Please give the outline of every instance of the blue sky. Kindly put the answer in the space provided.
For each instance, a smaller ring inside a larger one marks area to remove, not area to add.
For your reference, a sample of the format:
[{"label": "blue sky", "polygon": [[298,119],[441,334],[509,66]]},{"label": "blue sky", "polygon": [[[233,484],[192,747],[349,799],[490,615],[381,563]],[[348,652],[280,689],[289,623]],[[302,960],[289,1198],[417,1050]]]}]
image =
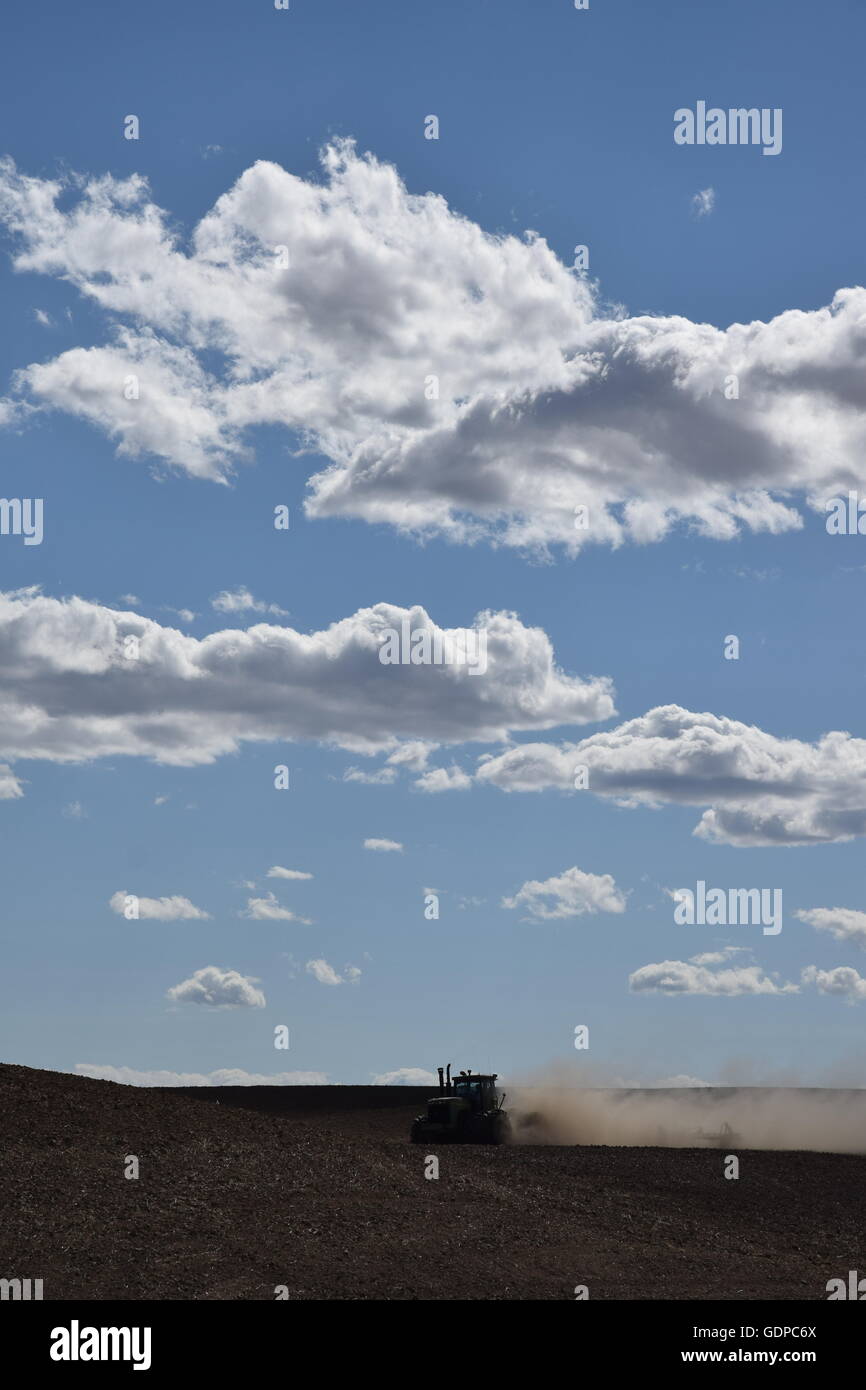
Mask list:
[{"label": "blue sky", "polygon": [[[5,967],[0,974],[0,1052],[7,1061],[101,1074],[319,1073],[346,1084],[445,1061],[513,1073],[558,1059],[623,1078],[860,1080],[866,967],[862,837],[866,824],[861,615],[866,538],[827,534],[821,499],[861,486],[865,301],[833,296],[863,283],[860,78],[864,15],[853,3],[703,6],[474,0],[425,6],[294,0],[286,13],[261,5],[44,7],[9,19],[0,61],[3,142],[0,379],[4,497],[45,499],[44,543],[0,535],[2,691],[0,741]],[[330,664],[289,637],[230,640],[175,719],[177,667],[208,634],[266,626],[312,635],[382,604],[423,609],[440,628],[468,628],[483,611],[508,614],[488,675],[463,680],[420,667],[411,687],[358,656],[360,618]],[[672,113],[697,102],[784,110],[784,149],[675,146]],[[704,880],[715,887],[783,889],[784,930],[676,925],[669,890]],[[508,763],[480,777],[478,759],[531,743],[556,750],[606,732],[611,745],[589,750],[590,790],[538,773],[539,790],[520,791]],[[269,229],[215,264],[192,245],[193,229],[242,180],[218,231]],[[166,996],[211,965],[254,983],[235,1008]],[[116,892],[187,900],[210,917],[127,921],[108,905]],[[145,653],[135,684],[106,657],[107,630],[144,633]],[[302,289],[263,278],[279,216]],[[675,748],[662,750],[648,713],[665,705],[690,713]],[[611,523],[575,554],[572,501]],[[419,402],[428,370],[457,383],[437,418]],[[431,792],[426,772],[455,765],[472,786]],[[240,916],[268,894],[303,921]],[[433,746],[408,773],[386,759],[417,741]],[[323,146],[356,141],[333,177],[319,163]],[[122,405],[126,368],[142,376],[141,410]],[[614,714],[586,691],[593,676],[613,686]],[[569,271],[576,244],[590,247],[590,279]],[[741,399],[721,399],[723,375],[737,369]],[[489,737],[486,700],[500,702],[500,737]],[[591,1026],[590,1054],[572,1049],[577,1023]],[[265,670],[267,651],[286,640],[277,678]],[[425,890],[439,892],[439,921],[424,920]],[[291,1028],[290,1052],[274,1051],[275,1025]],[[274,765],[290,767],[291,789],[274,790]],[[291,508],[289,532],[272,528],[277,504]],[[273,865],[312,875],[300,881],[267,876]],[[819,741],[834,730],[851,735],[841,752]],[[740,637],[740,660],[722,658],[726,635]],[[710,188],[713,210],[698,217],[692,199]],[[607,875],[621,910],[599,907]],[[140,117],[140,139],[122,137],[127,114]],[[307,489],[330,468],[338,491]],[[423,138],[428,114],[440,117],[439,140]],[[221,601],[246,590],[264,609]],[[120,181],[102,204],[94,180]],[[692,833],[715,808],[712,835]]]}]

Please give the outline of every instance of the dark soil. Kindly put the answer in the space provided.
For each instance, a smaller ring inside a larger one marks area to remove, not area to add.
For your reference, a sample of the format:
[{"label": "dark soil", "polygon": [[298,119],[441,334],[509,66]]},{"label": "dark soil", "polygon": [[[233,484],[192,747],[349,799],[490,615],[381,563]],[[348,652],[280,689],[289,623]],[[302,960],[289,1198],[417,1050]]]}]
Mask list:
[{"label": "dark soil", "polygon": [[[826,1299],[827,1280],[866,1266],[866,1155],[742,1151],[739,1180],[724,1179],[724,1154],[706,1149],[523,1146],[439,1148],[439,1180],[425,1180],[425,1151],[406,1142],[420,1095],[397,1088],[268,1088],[246,1099],[135,1088],[23,1067],[1,1066],[0,1085],[0,1277],[43,1278],[45,1300],[108,1299],[272,1300],[282,1284],[292,1299],[574,1299],[575,1285],[587,1285],[591,1299]],[[128,1154],[139,1159],[139,1179],[123,1177]]]}]

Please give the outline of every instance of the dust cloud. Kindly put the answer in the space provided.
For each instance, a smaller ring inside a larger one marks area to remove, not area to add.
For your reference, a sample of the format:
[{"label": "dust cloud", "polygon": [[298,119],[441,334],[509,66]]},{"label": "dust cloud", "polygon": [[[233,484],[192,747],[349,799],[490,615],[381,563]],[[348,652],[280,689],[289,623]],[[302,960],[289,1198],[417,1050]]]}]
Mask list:
[{"label": "dust cloud", "polygon": [[802,1150],[866,1154],[866,1090],[834,1088],[754,1087],[647,1088],[587,1086],[576,1087],[573,1075],[552,1069],[546,1073],[510,1083],[506,1105],[512,1121],[512,1143],[533,1144],[693,1147],[716,1147],[725,1149]]}]

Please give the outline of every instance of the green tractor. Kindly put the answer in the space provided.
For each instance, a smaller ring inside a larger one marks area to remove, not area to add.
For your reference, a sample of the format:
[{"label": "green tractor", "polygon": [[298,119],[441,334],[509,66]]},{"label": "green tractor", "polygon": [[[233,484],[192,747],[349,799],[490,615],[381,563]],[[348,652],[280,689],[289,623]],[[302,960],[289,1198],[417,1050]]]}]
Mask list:
[{"label": "green tractor", "polygon": [[426,1115],[419,1116],[413,1121],[410,1133],[411,1143],[442,1143],[500,1144],[506,1142],[510,1134],[510,1125],[507,1113],[502,1108],[505,1096],[496,1089],[497,1075],[462,1071],[452,1080],[450,1062],[446,1074],[438,1067],[439,1093],[428,1100]]}]

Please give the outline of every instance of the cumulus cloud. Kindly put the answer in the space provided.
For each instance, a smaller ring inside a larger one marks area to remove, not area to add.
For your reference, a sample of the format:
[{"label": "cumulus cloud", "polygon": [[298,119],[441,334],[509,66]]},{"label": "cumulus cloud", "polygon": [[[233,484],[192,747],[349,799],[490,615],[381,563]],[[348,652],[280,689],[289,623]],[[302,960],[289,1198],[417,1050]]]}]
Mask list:
[{"label": "cumulus cloud", "polygon": [[210,914],[194,905],[188,898],[179,895],[162,897],[157,899],[130,894],[122,889],[113,894],[109,902],[111,909],[119,915],[125,916],[128,908],[134,909],[139,919],[148,919],[164,921],[179,920],[210,920]]},{"label": "cumulus cloud", "polygon": [[280,616],[286,616],[286,611],[277,604],[257,600],[244,585],[234,591],[223,590],[211,599],[211,606],[214,610],[223,614],[241,613],[250,611]]},{"label": "cumulus cloud", "polygon": [[428,1070],[415,1067],[403,1067],[385,1073],[373,1075],[373,1084],[387,1086],[392,1085],[413,1086],[438,1084],[438,1077]]},{"label": "cumulus cloud", "polygon": [[389,785],[395,782],[400,771],[420,773],[426,768],[430,754],[436,750],[437,744],[417,740],[401,743],[385,760],[384,765],[371,772],[367,772],[355,766],[346,769],[342,779],[347,782],[356,782],[368,785]]},{"label": "cumulus cloud", "polygon": [[267,876],[296,881],[309,880],[313,878],[312,874],[307,872],[290,869],[275,865],[268,870]]},{"label": "cumulus cloud", "polygon": [[437,748],[437,744],[415,740],[403,743],[386,759],[386,763],[391,767],[402,769],[411,772],[422,772],[427,766],[429,757]]},{"label": "cumulus cloud", "polygon": [[325,960],[320,958],[308,961],[305,968],[307,972],[320,983],[331,986],[336,986],[346,982],[354,984],[359,983],[362,973],[359,968],[352,965],[345,967],[345,972],[342,976]]},{"label": "cumulus cloud", "polygon": [[373,838],[367,838],[364,842],[364,848],[369,850],[383,852],[403,852],[404,846],[400,843],[389,839]]},{"label": "cumulus cloud", "polygon": [[456,764],[452,764],[449,768],[441,767],[429,770],[416,779],[415,786],[426,793],[435,793],[448,790],[464,790],[472,787],[472,778],[468,775]]},{"label": "cumulus cloud", "polygon": [[625,910],[626,902],[624,894],[618,889],[612,876],[587,873],[573,866],[561,874],[543,881],[531,880],[524,883],[514,896],[502,898],[502,907],[507,909],[524,908],[533,920],[555,920],[602,912],[619,914]]},{"label": "cumulus cloud", "polygon": [[484,756],[478,767],[475,780],[511,791],[573,790],[577,768],[585,768],[588,790],[630,807],[672,804],[707,806],[693,833],[705,839],[737,846],[814,844],[848,840],[866,833],[866,741],[838,731],[827,733],[815,743],[778,738],[754,726],[708,713],[695,713],[670,704],[573,744],[528,743],[518,745],[497,756]]},{"label": "cumulus cloud", "polygon": [[759,965],[718,966],[706,963],[710,958],[708,954],[693,957],[689,961],[671,960],[645,965],[629,975],[629,989],[635,993],[658,993],[670,995],[734,996],[741,995],[780,995],[798,992],[798,985],[791,983],[778,983],[775,977],[767,975]]},{"label": "cumulus cloud", "polygon": [[265,897],[249,897],[246,909],[239,913],[240,916],[253,920],[288,921],[298,922],[305,925],[312,925],[311,919],[299,916],[281,905],[273,893],[269,892]]},{"label": "cumulus cloud", "polygon": [[[410,194],[393,168],[338,141],[322,151],[322,179],[304,180],[265,160],[246,170],[185,239],[153,200],[144,177],[27,177],[8,159],[0,166],[0,217],[14,240],[16,268],[61,278],[108,313],[113,328],[110,340],[20,368],[4,413],[13,420],[47,407],[68,411],[103,431],[125,456],[145,455],[197,477],[223,481],[248,455],[250,430],[261,425],[281,427],[330,461],[310,482],[308,516],[353,516],[411,531],[524,546],[658,541],[680,522],[721,540],[747,530],[779,532],[803,525],[796,498],[815,506],[860,481],[865,437],[866,290],[840,289],[829,306],[721,329],[676,316],[606,314],[589,283],[560,262],[541,236],[490,236],[434,193]],[[122,385],[131,374],[139,380],[139,400],[126,399]],[[738,399],[725,399],[726,380],[739,379]],[[706,211],[711,189],[698,195]]]},{"label": "cumulus cloud", "polygon": [[820,993],[840,997],[851,1005],[866,1000],[866,979],[851,967],[839,967],[826,971],[810,965],[803,970],[802,977],[804,984],[813,984]]},{"label": "cumulus cloud", "polygon": [[[249,740],[316,740],[363,753],[392,752],[405,740],[419,759],[419,737],[450,742],[500,740],[511,730],[537,729],[607,718],[614,711],[610,682],[605,678],[578,679],[557,668],[548,635],[508,613],[478,615],[487,633],[488,672],[477,677],[458,665],[387,665],[378,659],[385,632],[408,620],[413,630],[436,628],[424,610],[376,604],[311,635],[271,623],[213,633],[201,640],[131,612],[120,612],[77,597],[62,602],[29,589],[0,595],[0,757],[73,762],[126,754],[184,766],[210,763]],[[15,778],[0,782],[7,796],[19,794]]]},{"label": "cumulus cloud", "polygon": [[110,1081],[121,1084],[144,1087],[160,1087],[280,1086],[326,1085],[329,1081],[328,1073],[312,1071],[283,1072],[272,1074],[256,1074],[233,1068],[219,1069],[210,1073],[180,1073],[164,1070],[141,1070],[128,1067],[78,1063],[74,1069],[76,1074],[90,1078]]},{"label": "cumulus cloud", "polygon": [[[459,666],[390,666],[377,660],[385,628],[435,626],[425,611],[378,604],[310,635],[270,623],[215,633],[200,640],[131,612],[120,612],[83,599],[55,600],[32,588],[0,595],[0,757],[76,762],[125,754],[188,767],[211,762],[249,740],[316,740],[363,753],[386,753],[389,769],[423,767],[436,743],[502,742],[514,734],[608,718],[614,711],[611,682],[605,677],[575,678],[560,671],[547,635],[508,613],[478,615],[488,634],[488,673],[475,677]],[[694,833],[706,839],[741,846],[828,843],[866,834],[866,741],[837,730],[812,743],[782,738],[730,718],[667,705],[575,743],[516,743],[497,755],[483,755],[474,780],[509,791],[574,790],[576,769],[585,767],[589,790],[628,807],[674,804],[705,806]],[[465,786],[468,774],[454,764],[422,773],[416,785],[432,793]],[[0,799],[21,796],[23,787],[7,762],[0,765]],[[137,644],[137,660],[128,656],[130,642]]]},{"label": "cumulus cloud", "polygon": [[866,912],[843,908],[817,908],[794,912],[796,917],[819,930],[829,931],[837,940],[850,942],[866,949]]},{"label": "cumulus cloud", "polygon": [[306,963],[306,971],[310,974],[320,983],[335,986],[343,983],[342,978],[325,959],[314,959]]},{"label": "cumulus cloud", "polygon": [[252,977],[246,977],[236,971],[213,966],[208,966],[193,972],[191,977],[168,989],[167,998],[176,1003],[190,1003],[224,1008],[245,1007],[264,1008],[266,1003],[264,993],[256,987],[259,982]]}]

